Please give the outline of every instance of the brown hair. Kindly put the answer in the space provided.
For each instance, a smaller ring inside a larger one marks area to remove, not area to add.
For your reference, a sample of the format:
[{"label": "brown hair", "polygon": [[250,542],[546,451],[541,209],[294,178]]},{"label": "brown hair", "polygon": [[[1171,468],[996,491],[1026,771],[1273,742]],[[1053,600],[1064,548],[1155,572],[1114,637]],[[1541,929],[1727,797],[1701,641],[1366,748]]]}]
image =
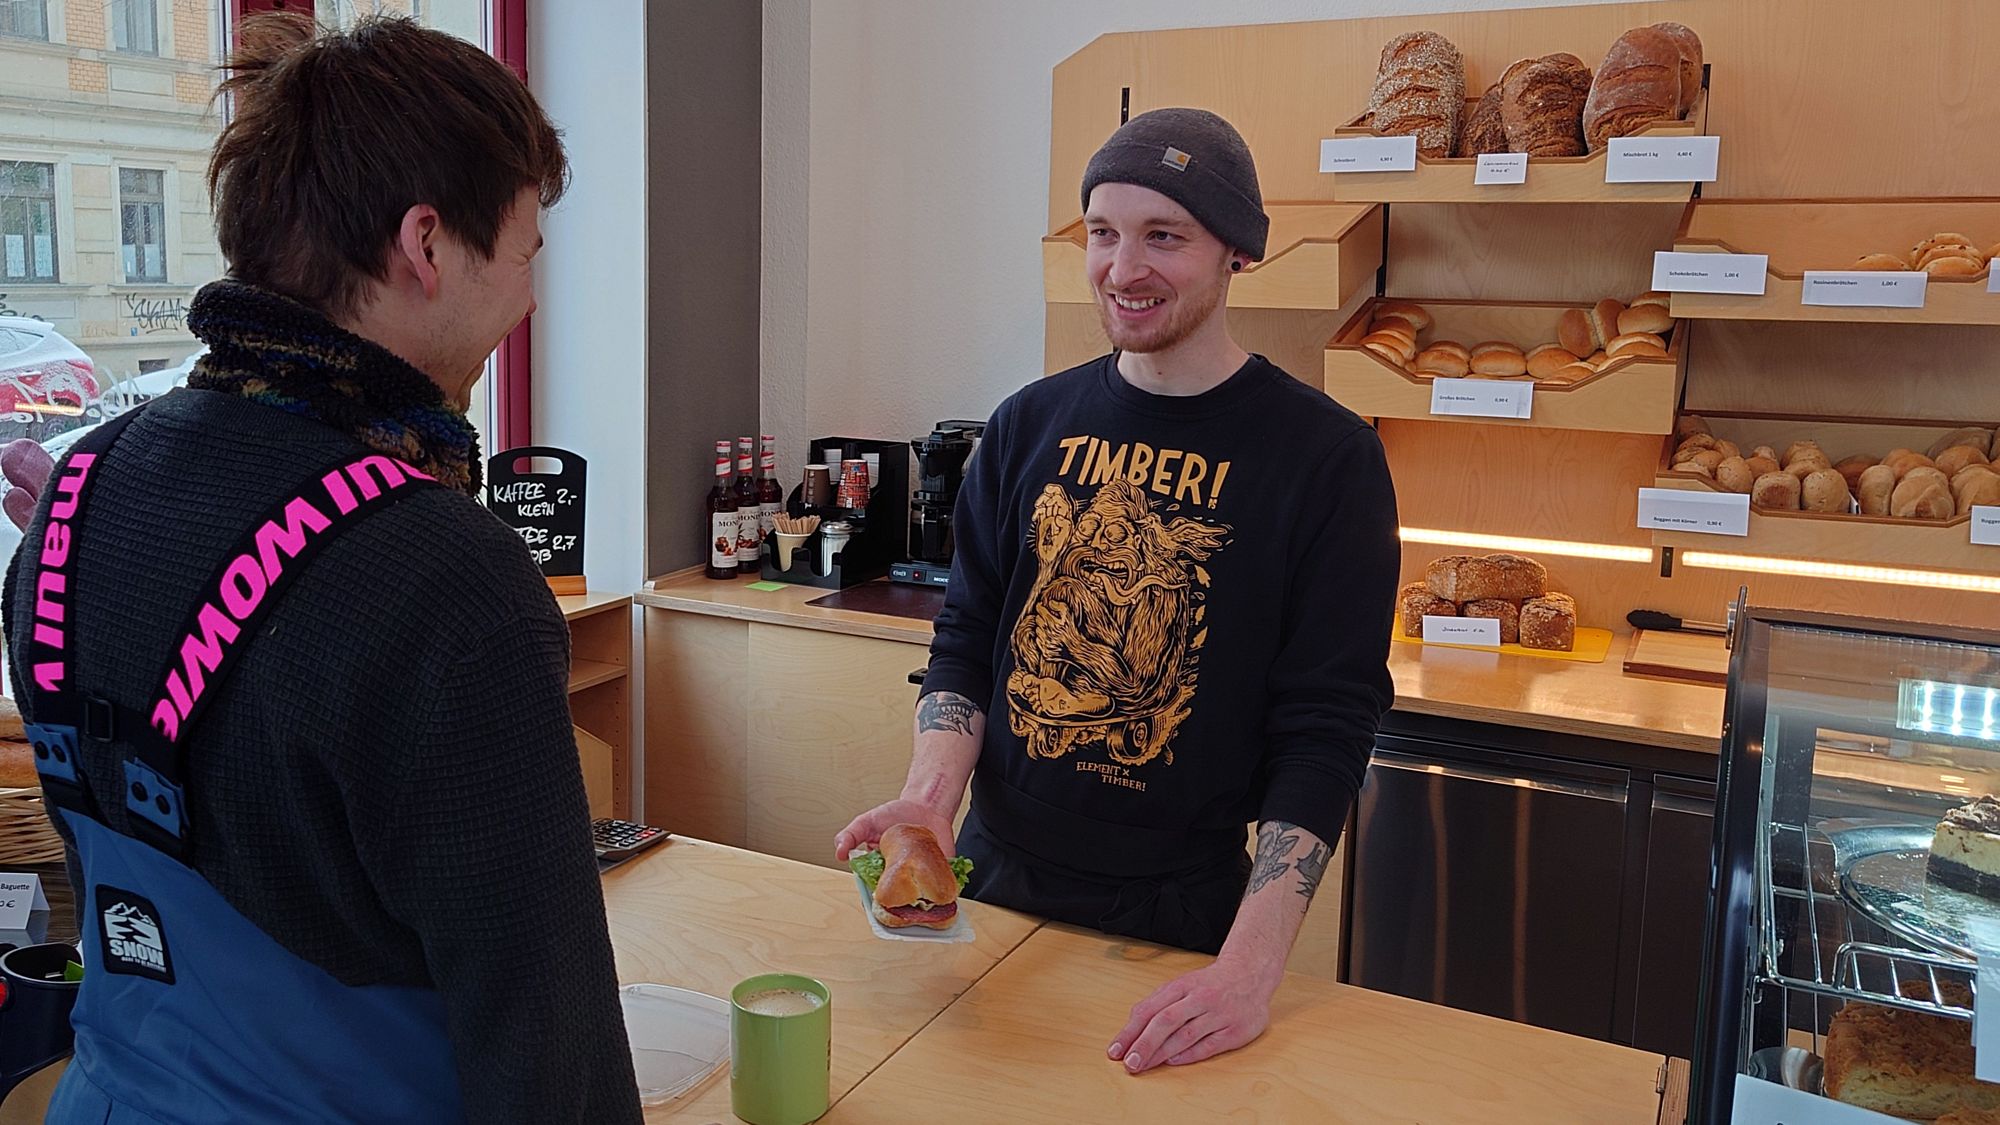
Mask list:
[{"label": "brown hair", "polygon": [[275,12],[246,19],[217,97],[233,96],[233,113],[214,147],[207,175],[220,247],[235,278],[279,291],[337,317],[354,311],[368,281],[387,277],[388,251],[410,206],[434,205],[446,230],[482,256],[490,259],[501,227],[522,188],[535,187],[542,206],[554,205],[567,187],[568,167],[559,133],[522,81],[502,63],[472,44],[401,17],[370,18],[346,32],[318,29],[309,17]]}]

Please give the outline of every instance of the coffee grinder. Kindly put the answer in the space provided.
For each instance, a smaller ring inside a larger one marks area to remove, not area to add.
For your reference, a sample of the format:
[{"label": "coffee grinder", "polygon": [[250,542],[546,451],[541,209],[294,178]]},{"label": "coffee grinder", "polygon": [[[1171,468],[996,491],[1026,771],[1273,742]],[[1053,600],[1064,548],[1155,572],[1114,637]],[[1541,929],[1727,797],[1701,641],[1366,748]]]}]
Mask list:
[{"label": "coffee grinder", "polygon": [[909,542],[910,561],[891,567],[891,579],[904,583],[942,587],[948,583],[954,544],[952,525],[953,511],[967,464],[984,429],[984,422],[953,420],[939,422],[929,436],[911,442],[917,464],[918,480],[911,507]]}]

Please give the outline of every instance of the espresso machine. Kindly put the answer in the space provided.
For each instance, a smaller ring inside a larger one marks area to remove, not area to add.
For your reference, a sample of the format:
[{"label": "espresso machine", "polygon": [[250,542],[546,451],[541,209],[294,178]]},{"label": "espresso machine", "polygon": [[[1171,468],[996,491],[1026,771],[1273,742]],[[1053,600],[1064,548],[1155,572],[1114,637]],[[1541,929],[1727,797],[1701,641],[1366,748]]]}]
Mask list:
[{"label": "espresso machine", "polygon": [[892,565],[891,578],[897,582],[942,587],[948,583],[954,544],[952,524],[954,507],[967,465],[986,424],[975,421],[953,420],[939,422],[929,436],[911,441],[917,467],[917,482],[910,508],[909,561]]}]

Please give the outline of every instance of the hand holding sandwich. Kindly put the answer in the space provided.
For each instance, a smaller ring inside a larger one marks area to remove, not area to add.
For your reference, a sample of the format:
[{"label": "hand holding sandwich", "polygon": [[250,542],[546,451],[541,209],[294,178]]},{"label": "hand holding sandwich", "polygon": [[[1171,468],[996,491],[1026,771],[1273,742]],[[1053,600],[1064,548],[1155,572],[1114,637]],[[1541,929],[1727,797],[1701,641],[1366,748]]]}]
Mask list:
[{"label": "hand holding sandwich", "polygon": [[854,853],[849,865],[871,889],[874,917],[886,928],[922,927],[939,930],[948,929],[956,920],[958,894],[970,872],[971,862],[962,858],[947,860],[934,834],[928,827],[902,822],[882,831],[879,850]]}]

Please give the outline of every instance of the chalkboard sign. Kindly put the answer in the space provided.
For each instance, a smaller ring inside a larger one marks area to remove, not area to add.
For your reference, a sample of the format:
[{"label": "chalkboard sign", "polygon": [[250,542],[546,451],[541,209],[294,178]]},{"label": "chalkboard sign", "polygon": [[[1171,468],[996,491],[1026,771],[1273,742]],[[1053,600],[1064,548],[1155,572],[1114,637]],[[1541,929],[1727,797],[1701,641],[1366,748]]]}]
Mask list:
[{"label": "chalkboard sign", "polygon": [[[557,594],[583,593],[586,460],[573,452],[551,447],[520,447],[496,454],[488,461],[487,498],[489,509],[520,535]],[[559,466],[555,472],[532,472],[533,458],[552,460]]]}]

